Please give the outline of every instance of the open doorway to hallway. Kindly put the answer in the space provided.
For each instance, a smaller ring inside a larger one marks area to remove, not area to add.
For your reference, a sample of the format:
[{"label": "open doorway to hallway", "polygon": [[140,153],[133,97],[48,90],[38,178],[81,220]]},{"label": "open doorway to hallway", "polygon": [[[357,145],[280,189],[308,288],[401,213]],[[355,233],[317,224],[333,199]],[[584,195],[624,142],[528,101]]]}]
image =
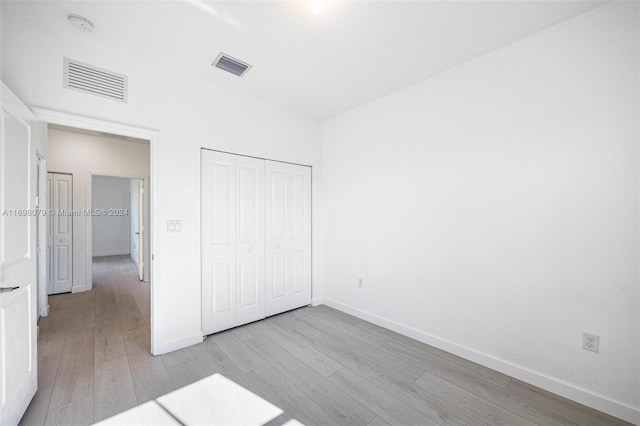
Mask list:
[{"label": "open doorway to hallway", "polygon": [[[81,303],[89,299],[95,301],[95,306],[74,306],[72,311],[87,314],[78,316],[78,320],[83,322],[83,328],[99,327],[103,320],[116,321],[120,326],[122,333],[135,334],[136,347],[143,345],[145,351],[150,354],[150,277],[150,240],[151,236],[150,215],[150,141],[57,125],[49,125],[48,134],[47,169],[73,180],[64,196],[52,186],[47,204],[54,213],[47,222],[47,227],[53,230],[57,219],[64,217],[68,222],[71,243],[66,248],[71,261],[66,263],[71,283],[67,292],[76,293],[95,293],[90,296],[69,299]],[[59,270],[64,251],[56,252],[53,244],[49,244],[47,253],[49,267],[46,272],[48,281],[60,274]],[[47,293],[52,296],[49,305],[55,310],[55,293],[50,285]],[[63,209],[55,208],[64,197],[68,198]],[[47,241],[52,240],[53,232],[48,232]]]},{"label": "open doorway to hallway", "polygon": [[136,266],[139,281],[145,281],[144,267],[145,263],[144,252],[146,228],[144,194],[144,179],[115,176],[91,175],[91,208],[92,214],[91,221],[92,257],[94,262],[98,257],[127,255]]}]

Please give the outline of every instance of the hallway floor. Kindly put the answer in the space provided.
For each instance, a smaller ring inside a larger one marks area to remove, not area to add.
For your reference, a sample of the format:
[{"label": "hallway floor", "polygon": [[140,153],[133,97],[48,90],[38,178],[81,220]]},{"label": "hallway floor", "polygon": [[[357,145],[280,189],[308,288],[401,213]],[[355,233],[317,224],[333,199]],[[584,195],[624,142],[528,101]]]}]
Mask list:
[{"label": "hallway floor", "polygon": [[[58,424],[89,424],[108,417],[157,396],[155,392],[166,393],[174,388],[167,376],[164,382],[153,383],[154,369],[162,365],[161,359],[150,356],[150,307],[149,284],[138,280],[136,267],[129,256],[117,256],[99,257],[93,259],[93,291],[49,296],[50,315],[39,320],[38,354],[39,378],[38,391],[21,423],[27,425]],[[146,385],[140,380],[135,388],[133,373],[152,376]]]}]

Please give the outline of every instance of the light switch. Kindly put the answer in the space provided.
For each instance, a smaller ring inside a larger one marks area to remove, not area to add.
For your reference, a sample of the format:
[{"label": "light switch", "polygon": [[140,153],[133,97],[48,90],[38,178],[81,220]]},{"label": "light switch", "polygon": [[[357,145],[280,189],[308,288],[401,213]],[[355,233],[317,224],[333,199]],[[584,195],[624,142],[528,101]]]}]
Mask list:
[{"label": "light switch", "polygon": [[181,220],[168,220],[167,223],[167,232],[170,233],[181,232],[182,230],[182,224]]}]

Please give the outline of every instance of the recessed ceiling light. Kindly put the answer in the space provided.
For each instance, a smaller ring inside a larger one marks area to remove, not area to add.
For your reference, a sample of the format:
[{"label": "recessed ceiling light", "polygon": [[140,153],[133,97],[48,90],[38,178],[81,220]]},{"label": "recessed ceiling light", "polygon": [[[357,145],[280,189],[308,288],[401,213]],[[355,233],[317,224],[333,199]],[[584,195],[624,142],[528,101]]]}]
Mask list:
[{"label": "recessed ceiling light", "polygon": [[322,13],[324,8],[323,1],[321,0],[312,0],[311,3],[311,9],[314,14],[318,15]]},{"label": "recessed ceiling light", "polygon": [[89,33],[94,30],[94,26],[89,20],[82,16],[75,14],[68,14],[67,18],[70,24],[76,29],[82,32]]}]

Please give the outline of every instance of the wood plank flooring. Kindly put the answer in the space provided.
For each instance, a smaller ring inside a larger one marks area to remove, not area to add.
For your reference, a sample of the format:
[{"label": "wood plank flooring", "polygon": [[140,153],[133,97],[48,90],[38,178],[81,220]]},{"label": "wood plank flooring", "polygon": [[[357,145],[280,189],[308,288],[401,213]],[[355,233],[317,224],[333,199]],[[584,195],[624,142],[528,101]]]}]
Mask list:
[{"label": "wood plank flooring", "polygon": [[138,281],[135,267],[126,255],[94,259],[94,289],[90,292],[50,296],[50,317],[41,319],[38,342],[39,389],[22,421],[21,425],[86,425],[104,419],[212,374],[220,373],[284,410],[284,414],[268,424],[275,426],[294,418],[307,425],[611,425],[627,424],[617,419],[523,383],[499,373],[327,307],[304,308],[211,336],[201,344],[158,357],[150,356],[149,284]]}]

